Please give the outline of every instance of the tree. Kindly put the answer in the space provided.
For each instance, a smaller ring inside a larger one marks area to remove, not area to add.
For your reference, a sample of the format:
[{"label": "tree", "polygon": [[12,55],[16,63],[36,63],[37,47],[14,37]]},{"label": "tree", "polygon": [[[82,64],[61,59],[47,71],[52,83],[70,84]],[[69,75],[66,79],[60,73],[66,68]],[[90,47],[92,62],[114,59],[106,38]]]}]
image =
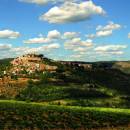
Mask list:
[{"label": "tree", "polygon": [[51,74],[49,72],[45,72],[41,74],[40,77],[40,81],[45,84],[47,84],[49,81],[50,76],[51,78]]}]

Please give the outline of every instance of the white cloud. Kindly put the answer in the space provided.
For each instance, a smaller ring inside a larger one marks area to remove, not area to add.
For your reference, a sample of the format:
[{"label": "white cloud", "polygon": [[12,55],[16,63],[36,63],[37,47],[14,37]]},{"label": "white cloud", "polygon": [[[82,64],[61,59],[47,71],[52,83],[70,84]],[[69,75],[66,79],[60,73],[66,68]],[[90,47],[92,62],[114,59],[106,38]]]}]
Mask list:
[{"label": "white cloud", "polygon": [[24,2],[29,3],[41,5],[46,4],[49,2],[53,2],[55,0],[19,0],[20,2]]},{"label": "white cloud", "polygon": [[45,50],[49,50],[61,48],[59,47],[61,46],[57,43],[53,43],[45,46],[42,46],[42,49]]},{"label": "white cloud", "polygon": [[21,35],[19,34],[21,33],[10,30],[6,29],[8,30],[0,30],[0,38],[5,38],[14,39],[19,37]]},{"label": "white cloud", "polygon": [[84,2],[78,3],[70,2],[66,2],[62,5],[60,7],[56,6],[52,8],[47,12],[41,16],[40,15],[40,20],[44,20],[49,22],[50,23],[64,23],[77,22],[82,21],[88,19],[93,15],[104,15],[105,13],[105,12],[102,8],[102,7],[96,5],[91,1],[86,1]]},{"label": "white cloud", "polygon": [[39,34],[39,37],[31,38],[27,40],[22,41],[27,44],[39,44],[50,43],[54,41],[55,40],[57,40],[61,38],[61,36],[60,32],[56,30],[51,30],[53,31],[49,31],[47,36],[45,37],[41,34]]},{"label": "white cloud", "polygon": [[112,22],[107,23],[109,24],[105,26],[99,25],[97,26],[96,30],[103,30],[101,31],[106,30],[116,30],[121,28],[122,26],[118,24],[115,24],[115,23],[111,21]]},{"label": "white cloud", "polygon": [[[22,54],[35,53],[42,53],[43,54],[44,53],[45,54],[49,52],[50,51],[53,53],[52,51],[56,49],[59,49],[60,47],[61,46],[57,43],[53,43],[45,45],[44,45],[37,47],[33,47],[25,46],[15,47],[10,44],[7,45],[6,43],[6,45],[0,44],[0,51],[6,54],[8,50],[8,54],[10,54],[10,56],[16,57],[17,56],[24,55]],[[2,50],[4,51],[1,51]]]},{"label": "white cloud", "polygon": [[12,45],[10,44],[0,44],[0,51],[6,51],[10,49],[11,49]]},{"label": "white cloud", "polygon": [[79,36],[79,33],[75,32],[65,32],[63,36],[64,39],[72,39]]},{"label": "white cloud", "polygon": [[128,45],[106,45],[102,46],[99,46],[94,49],[97,53],[106,54],[104,53],[109,54],[119,54],[119,55],[124,53],[122,50],[128,47],[126,46]]},{"label": "white cloud", "polygon": [[116,55],[121,55],[125,53],[122,51],[115,51],[113,52],[109,52],[109,54]]},{"label": "white cloud", "polygon": [[105,46],[100,46],[94,49],[97,51],[117,51],[121,49],[124,49],[128,46],[124,45],[103,45]]},{"label": "white cloud", "polygon": [[73,54],[75,55],[70,55],[71,58],[75,60],[78,60],[83,56],[79,54]]},{"label": "white cloud", "polygon": [[50,39],[42,37],[37,37],[39,38],[32,38],[28,40],[23,41],[24,43],[29,44],[38,44],[47,43],[51,42]]},{"label": "white cloud", "polygon": [[81,1],[79,0],[18,0],[21,2],[31,3],[31,4],[44,5],[49,3],[53,3],[64,2],[70,2],[68,1],[74,2]]},{"label": "white cloud", "polygon": [[118,24],[116,24],[113,22],[109,22],[108,24],[104,26],[100,25],[97,26],[96,31],[97,31],[96,34],[90,34],[85,36],[89,38],[103,37],[109,36],[112,35],[112,34],[114,30],[118,30],[122,28],[122,26]]},{"label": "white cloud", "polygon": [[51,30],[53,31],[48,32],[48,36],[46,36],[50,39],[59,39],[61,36],[60,32],[56,30]]},{"label": "white cloud", "polygon": [[96,32],[96,37],[103,37],[112,35],[112,30],[103,30]]},{"label": "white cloud", "polygon": [[85,40],[81,40],[81,38],[73,38],[73,39],[66,41],[65,40],[64,47],[66,50],[70,50],[74,52],[78,52],[78,53],[87,51],[87,50],[92,48],[93,46],[93,41],[90,39]]},{"label": "white cloud", "polygon": [[84,41],[85,40],[81,40],[81,38],[73,38],[73,39],[66,41],[65,41],[64,45],[66,49],[72,49],[72,50],[76,47],[92,47],[93,45],[93,44],[92,40],[88,39]]},{"label": "white cloud", "polygon": [[77,52],[82,52],[86,51],[86,48],[82,47],[77,47],[72,49],[74,50],[72,51]]}]

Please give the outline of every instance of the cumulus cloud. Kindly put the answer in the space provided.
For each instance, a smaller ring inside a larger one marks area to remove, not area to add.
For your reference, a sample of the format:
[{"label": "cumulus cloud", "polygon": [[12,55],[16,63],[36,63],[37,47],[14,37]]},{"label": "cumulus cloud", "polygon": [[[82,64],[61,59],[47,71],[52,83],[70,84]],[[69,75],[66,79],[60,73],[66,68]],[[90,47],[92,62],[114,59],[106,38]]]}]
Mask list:
[{"label": "cumulus cloud", "polygon": [[38,47],[34,47],[24,46],[15,47],[10,44],[0,44],[0,51],[1,51],[3,55],[2,56],[7,53],[8,50],[8,54],[11,54],[7,56],[9,57],[10,56],[14,57],[25,54],[30,53],[44,53],[44,54],[49,52],[50,50],[52,53],[53,50],[58,49],[60,48],[60,44],[56,43],[50,43],[52,44],[43,45]]},{"label": "cumulus cloud", "polygon": [[42,49],[45,50],[49,50],[61,48],[59,47],[61,46],[57,43],[53,43],[45,46],[42,46]]},{"label": "cumulus cloud", "polygon": [[[60,48],[60,45],[57,43],[51,43],[53,44],[43,45],[44,46],[30,48],[28,47],[24,50],[26,53],[33,53],[31,52],[38,53],[43,53],[44,51],[44,53],[48,51]],[[20,49],[22,49],[21,47]],[[27,51],[25,51],[25,50],[26,50]]]},{"label": "cumulus cloud", "polygon": [[[40,47],[34,47],[28,48],[30,47],[20,48],[22,47],[18,48],[11,49],[15,52],[14,53],[20,54],[20,51],[22,54],[27,53],[32,53],[32,52],[48,54],[48,52],[49,52],[56,49],[62,49],[67,52],[68,50],[69,57],[72,59],[77,57],[77,61],[79,59],[85,60],[83,59],[87,57],[87,59],[92,60],[92,59],[90,58],[95,57],[95,60],[99,58],[101,61],[101,58],[106,56],[111,57],[115,56],[113,55],[120,56],[123,54],[124,54],[124,49],[128,46],[120,44],[122,45],[115,44],[113,45],[104,45],[98,46],[94,43],[92,39],[84,39],[79,32],[65,32],[61,33],[60,31],[56,30],[52,30],[51,32],[50,30],[44,38],[42,34],[39,35],[39,37],[30,39],[23,43],[48,43],[50,44],[40,45]],[[104,31],[104,32],[109,30],[99,29],[98,32]],[[60,48],[60,44],[61,44],[64,43],[64,48]],[[100,35],[105,36],[105,34],[97,34]],[[69,56],[73,56],[73,58],[71,57]]]},{"label": "cumulus cloud", "polygon": [[59,39],[61,36],[60,32],[56,30],[51,30],[53,31],[48,32],[48,36],[46,36],[50,39]]},{"label": "cumulus cloud", "polygon": [[23,41],[24,43],[29,44],[36,44],[47,43],[51,42],[50,39],[42,37],[36,37],[38,38],[33,38]]},{"label": "cumulus cloud", "polygon": [[77,47],[72,49],[74,50],[72,51],[77,52],[82,52],[86,51],[86,48],[84,47]]},{"label": "cumulus cloud", "polygon": [[63,36],[64,39],[72,39],[79,36],[79,33],[77,32],[65,32]]},{"label": "cumulus cloud", "polygon": [[16,31],[5,29],[7,30],[0,30],[0,38],[5,38],[6,40],[6,38],[10,39],[14,39],[19,37],[20,35],[20,33],[18,32],[14,32]]},{"label": "cumulus cloud", "polygon": [[6,51],[10,49],[11,49],[12,45],[10,44],[0,44],[0,51]]},{"label": "cumulus cloud", "polygon": [[122,50],[128,47],[126,46],[128,45],[105,45],[103,46],[99,46],[94,49],[97,53],[101,53],[106,54],[104,53],[111,54],[118,54],[116,55],[120,54],[119,55],[124,53]]},{"label": "cumulus cloud", "polygon": [[112,35],[112,30],[103,30],[96,32],[96,37],[103,37]]},{"label": "cumulus cloud", "polygon": [[92,40],[89,39],[85,40],[81,40],[81,38],[74,38],[72,39],[67,41],[66,40],[64,44],[67,50],[67,47],[69,49],[73,49],[75,47],[82,47],[80,46],[85,47],[89,47],[93,46],[93,44]]},{"label": "cumulus cloud", "polygon": [[39,34],[39,37],[31,38],[27,40],[25,40],[22,42],[29,44],[40,44],[49,43],[53,42],[53,41],[61,38],[61,36],[60,32],[56,30],[51,30],[53,31],[49,31],[47,36],[45,37],[41,34]]},{"label": "cumulus cloud", "polygon": [[97,26],[96,30],[116,30],[121,28],[121,25],[117,24],[115,24],[115,23],[111,21],[112,22],[107,23],[109,24],[105,26],[99,25]]},{"label": "cumulus cloud", "polygon": [[117,24],[113,22],[109,22],[108,24],[104,26],[100,25],[97,26],[96,31],[97,31],[96,34],[91,34],[86,36],[89,38],[93,38],[100,37],[104,37],[112,35],[112,34],[114,30],[118,30],[122,28],[123,27],[119,24]]},{"label": "cumulus cloud", "polygon": [[20,2],[24,2],[29,3],[41,5],[46,4],[50,2],[53,2],[55,0],[19,0]]},{"label": "cumulus cloud", "polygon": [[72,2],[76,2],[81,0],[19,0],[20,2],[31,3],[31,4],[44,5],[50,3],[64,2],[71,1]]},{"label": "cumulus cloud", "polygon": [[73,54],[75,55],[70,55],[71,58],[75,60],[78,60],[83,56],[79,54]]},{"label": "cumulus cloud", "polygon": [[107,45],[103,46],[100,46],[94,49],[97,51],[117,51],[121,49],[123,49],[127,47],[126,45]]},{"label": "cumulus cloud", "polygon": [[83,52],[91,48],[92,46],[93,48],[93,41],[89,39],[85,40],[83,40],[80,38],[73,38],[73,39],[66,41],[65,40],[64,46],[66,50],[70,50],[74,52]]},{"label": "cumulus cloud", "polygon": [[92,15],[104,15],[105,13],[105,12],[102,7],[96,5],[91,1],[87,1],[78,3],[70,2],[66,2],[60,6],[59,7],[57,6],[53,7],[47,12],[41,16],[40,15],[40,20],[44,20],[49,22],[50,23],[64,23],[77,22],[85,20],[91,18]]}]

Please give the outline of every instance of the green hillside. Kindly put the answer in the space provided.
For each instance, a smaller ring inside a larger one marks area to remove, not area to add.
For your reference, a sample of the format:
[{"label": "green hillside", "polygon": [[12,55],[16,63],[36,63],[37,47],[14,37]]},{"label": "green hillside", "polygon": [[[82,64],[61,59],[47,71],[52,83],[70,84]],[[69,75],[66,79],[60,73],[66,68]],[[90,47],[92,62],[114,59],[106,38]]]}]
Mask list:
[{"label": "green hillside", "polygon": [[69,128],[74,129],[78,128],[82,129],[93,128],[99,128],[103,127],[110,128],[122,126],[122,129],[128,126],[128,125],[130,121],[130,110],[126,109],[119,109],[105,108],[85,107],[87,108],[79,107],[68,107],[52,105],[45,105],[38,103],[30,103],[14,101],[0,101],[0,120],[1,122],[0,129],[24,129],[36,129],[40,130],[47,129],[71,129]]},{"label": "green hillside", "polygon": [[[126,67],[126,63],[108,62],[103,62],[89,63],[92,64],[92,68],[85,69],[83,66],[79,66],[80,63],[67,63],[63,64],[60,62],[53,61],[47,58],[44,62],[48,64],[54,65],[58,67],[55,72],[36,72],[28,76],[24,75],[23,83],[21,80],[22,76],[16,75],[17,77],[10,82],[5,83],[0,85],[0,122],[1,124],[0,129],[32,129],[36,128],[36,130],[49,129],[59,129],[57,128],[67,129],[71,128],[72,129],[79,128],[83,129],[90,128],[94,128],[111,127],[127,127],[130,122],[130,113],[128,109],[130,106],[130,74],[125,72],[122,68]],[[10,60],[2,60],[0,65],[1,71],[2,73],[5,68],[8,71],[11,67]],[[119,64],[123,65],[120,68]],[[82,63],[83,64],[89,64],[87,63]],[[127,67],[129,66],[129,61]]]}]

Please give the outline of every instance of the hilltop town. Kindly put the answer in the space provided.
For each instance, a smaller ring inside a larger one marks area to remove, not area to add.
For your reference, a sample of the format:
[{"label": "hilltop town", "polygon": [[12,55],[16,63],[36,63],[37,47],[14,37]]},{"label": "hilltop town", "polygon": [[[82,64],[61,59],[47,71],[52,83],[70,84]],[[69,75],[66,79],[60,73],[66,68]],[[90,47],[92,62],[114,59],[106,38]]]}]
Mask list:
[{"label": "hilltop town", "polygon": [[[25,54],[27,55],[23,55],[16,58],[10,61],[9,66],[9,68],[2,71],[2,75],[4,75],[1,77],[4,77],[4,80],[11,80],[11,76],[27,77],[27,75],[30,75],[38,73],[43,73],[48,72],[52,73],[57,71],[56,70],[58,69],[58,66],[54,64],[52,64],[53,63],[55,63],[60,64],[64,66],[67,65],[73,68],[79,67],[83,67],[85,69],[92,69],[92,64],[90,64],[79,62],[63,61],[54,61],[45,57],[44,55],[40,54]],[[3,78],[0,79],[1,81]],[[49,63],[47,62],[48,60],[49,62]],[[50,64],[51,62],[51,65]]]},{"label": "hilltop town", "polygon": [[[10,61],[7,66],[5,64],[4,69],[5,70],[1,71],[0,82],[0,92],[2,89],[2,91],[9,85],[13,84],[17,84],[18,87],[20,83],[25,84],[26,84],[29,79],[33,79],[31,80],[36,81],[40,79],[36,79],[36,76],[41,73],[44,74],[45,72],[49,72],[52,73],[56,71],[57,67],[58,66],[52,66],[46,63],[47,58],[44,57],[44,55],[32,54],[25,54],[27,55],[20,56]],[[16,81],[17,78],[17,83]],[[33,74],[33,78],[32,76]]]},{"label": "hilltop town", "polygon": [[12,66],[13,66],[11,70],[9,71],[13,74],[17,74],[24,73],[24,72],[30,74],[37,72],[35,71],[39,72],[43,72],[47,71],[51,72],[55,72],[57,68],[57,66],[54,66],[48,65],[43,61],[47,58],[44,57],[44,55],[31,54],[28,54],[21,56],[17,58],[12,61],[11,62]]}]

